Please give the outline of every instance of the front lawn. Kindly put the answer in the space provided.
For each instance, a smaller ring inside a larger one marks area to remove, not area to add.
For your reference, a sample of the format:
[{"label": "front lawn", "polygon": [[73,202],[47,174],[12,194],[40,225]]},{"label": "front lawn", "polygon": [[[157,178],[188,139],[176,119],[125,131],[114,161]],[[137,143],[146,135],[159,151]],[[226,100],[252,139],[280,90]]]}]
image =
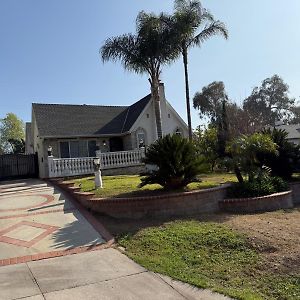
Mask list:
[{"label": "front lawn", "polygon": [[[251,243],[252,239],[228,225],[220,224],[219,222],[191,220],[187,221],[182,220],[164,223],[158,226],[146,228],[122,235],[119,239],[118,243],[126,249],[126,254],[138,263],[152,271],[157,272],[202,288],[208,288],[238,299],[300,299],[300,269],[283,271],[279,268],[273,268],[270,263],[270,259],[264,252],[276,252],[276,249],[272,249],[271,245],[261,248],[257,246],[258,241]],[[244,219],[243,226],[248,223]],[[290,258],[285,255],[286,259]]]},{"label": "front lawn", "polygon": [[[89,192],[94,192],[97,197],[127,197],[149,195],[155,195],[159,194],[166,193],[159,184],[148,185],[142,188],[137,187],[140,183],[140,176],[136,175],[129,176],[128,174],[123,176],[103,176],[103,189],[95,189],[94,181],[94,177],[86,177],[78,179],[72,180],[76,186],[80,186],[82,191]],[[223,183],[228,182],[232,182],[236,181],[235,175],[228,173],[217,173],[215,174],[207,174],[200,176],[201,182],[193,183],[189,184],[185,190],[189,191],[190,190],[202,189],[215,187]],[[167,191],[170,192],[178,192],[176,191]]]}]

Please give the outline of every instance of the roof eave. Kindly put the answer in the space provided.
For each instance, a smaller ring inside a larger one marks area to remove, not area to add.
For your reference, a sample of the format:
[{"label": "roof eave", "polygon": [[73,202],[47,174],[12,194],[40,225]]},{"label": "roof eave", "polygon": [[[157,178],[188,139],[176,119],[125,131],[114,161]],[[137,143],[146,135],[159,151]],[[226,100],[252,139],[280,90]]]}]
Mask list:
[{"label": "roof eave", "polygon": [[50,135],[44,136],[40,135],[39,137],[45,139],[56,139],[54,138],[61,139],[79,138],[94,138],[109,137],[124,136],[130,134],[130,132],[128,131],[123,133],[109,134],[99,134],[81,135]]}]

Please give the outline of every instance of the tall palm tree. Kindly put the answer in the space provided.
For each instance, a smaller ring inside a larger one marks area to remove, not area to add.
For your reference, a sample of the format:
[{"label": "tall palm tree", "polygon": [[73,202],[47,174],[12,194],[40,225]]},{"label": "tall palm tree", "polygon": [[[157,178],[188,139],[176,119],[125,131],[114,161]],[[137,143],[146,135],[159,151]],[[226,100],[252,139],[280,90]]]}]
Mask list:
[{"label": "tall palm tree", "polygon": [[189,80],[188,69],[188,50],[195,46],[201,46],[202,43],[211,37],[218,34],[222,36],[226,39],[228,38],[228,32],[224,23],[214,19],[213,15],[203,8],[199,0],[175,0],[175,11],[172,17],[172,25],[176,36],[177,34],[177,40],[183,59],[185,78],[186,101],[188,125],[189,129],[189,138],[192,139],[192,129],[191,120],[190,101]]},{"label": "tall palm tree", "polygon": [[151,87],[151,93],[154,100],[157,133],[157,137],[159,138],[163,137],[160,105],[159,88],[160,77],[162,70],[162,66],[169,64],[177,58],[179,54],[178,50],[175,49],[169,41],[173,38],[170,29],[160,18],[153,14],[149,14],[142,12],[137,16],[136,25],[136,34],[127,34],[107,39],[100,50],[103,62],[110,61],[120,61],[125,69],[139,74],[146,73],[150,76],[149,80]]}]

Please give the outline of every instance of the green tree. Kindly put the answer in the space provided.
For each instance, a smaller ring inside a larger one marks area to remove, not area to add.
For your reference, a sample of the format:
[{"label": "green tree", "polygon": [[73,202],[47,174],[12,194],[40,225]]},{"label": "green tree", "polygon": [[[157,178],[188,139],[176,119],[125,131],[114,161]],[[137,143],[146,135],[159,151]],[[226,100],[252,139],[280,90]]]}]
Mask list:
[{"label": "green tree", "polygon": [[239,136],[244,134],[246,135],[250,135],[260,130],[261,128],[258,124],[251,122],[250,118],[247,112],[241,107],[235,103],[229,102],[227,102],[226,109],[227,116],[229,129],[229,133],[230,139],[233,139]]},{"label": "green tree", "polygon": [[111,60],[114,61],[120,61],[125,69],[139,74],[146,73],[150,76],[149,80],[151,85],[151,91],[154,102],[156,121],[157,135],[159,139],[163,136],[160,104],[159,89],[160,76],[162,71],[162,67],[171,63],[178,57],[179,53],[173,45],[172,39],[173,39],[170,29],[157,15],[140,12],[136,21],[136,34],[125,34],[121,36],[113,37],[106,40],[100,51],[103,62]]},{"label": "green tree", "polygon": [[175,135],[167,135],[153,143],[146,151],[144,163],[157,166],[157,169],[154,170],[141,179],[141,187],[150,184],[159,184],[167,189],[177,189],[182,188],[192,182],[197,180],[196,176],[200,173],[203,162],[199,155],[197,153],[196,148],[192,142],[178,135],[174,134]]},{"label": "green tree", "polygon": [[189,131],[189,138],[192,139],[192,131],[190,106],[189,78],[188,73],[188,53],[189,49],[196,46],[200,47],[203,42],[216,35],[220,35],[227,39],[228,37],[228,32],[224,23],[214,19],[213,15],[208,11],[202,7],[200,1],[196,0],[175,0],[175,11],[172,20],[172,24],[176,38],[175,37],[176,48],[178,45],[183,58],[185,81],[186,99],[187,115]]},{"label": "green tree", "polygon": [[[261,126],[251,121],[248,112],[241,107],[229,100],[223,81],[215,82],[210,83],[208,86],[203,87],[201,92],[196,93],[193,99],[194,108],[198,110],[200,117],[207,117],[212,125],[221,128],[219,129],[225,128],[226,130],[223,129],[223,133],[227,135],[226,139],[233,139],[243,134],[252,134],[261,129]],[[218,130],[221,134],[222,130]]]},{"label": "green tree", "polygon": [[5,153],[13,152],[13,148],[11,143],[9,142],[13,140],[17,141],[21,141],[24,140],[25,135],[24,130],[24,124],[22,120],[18,118],[15,114],[11,113],[7,113],[5,117],[6,118],[0,119],[0,149]]},{"label": "green tree", "polygon": [[227,151],[231,156],[234,170],[236,174],[238,180],[241,184],[244,181],[242,175],[243,174],[247,174],[249,182],[253,182],[257,176],[261,174],[262,170],[262,166],[261,162],[259,158],[262,155],[278,155],[277,146],[273,141],[270,136],[265,134],[260,133],[256,133],[249,136],[242,136],[236,139],[227,147]]},{"label": "green tree", "polygon": [[226,144],[229,139],[229,125],[227,113],[227,107],[229,106],[228,97],[226,93],[224,83],[222,82],[214,82],[203,88],[201,93],[196,93],[196,94],[193,100],[194,108],[199,109],[201,115],[209,117],[211,126],[217,128],[217,135],[218,145],[217,152],[219,157],[225,157],[225,152]]},{"label": "green tree", "polygon": [[207,86],[203,87],[201,92],[196,93],[193,99],[193,104],[194,108],[198,110],[200,117],[209,117],[211,125],[217,126],[222,115],[224,101],[228,103],[228,97],[226,92],[224,83],[221,81],[218,82],[216,81],[211,83]]},{"label": "green tree", "polygon": [[25,153],[25,143],[24,139],[19,140],[13,139],[9,139],[9,141],[7,142],[9,142],[12,149],[12,151],[14,154]]},{"label": "green tree", "polygon": [[289,142],[287,138],[289,133],[281,129],[275,129],[277,128],[272,129],[263,129],[262,133],[271,137],[272,141],[277,144],[278,155],[274,155],[273,153],[266,153],[268,154],[263,153],[258,155],[258,159],[262,162],[260,163],[265,165],[271,168],[271,173],[273,176],[277,176],[281,177],[285,179],[290,179],[294,170],[297,165],[300,158],[300,146]]},{"label": "green tree", "polygon": [[291,109],[293,115],[291,119],[290,121],[289,119],[289,124],[299,124],[300,122],[300,106],[298,105],[296,106],[295,106],[292,108]]},{"label": "green tree", "polygon": [[288,121],[292,116],[292,112],[295,103],[295,99],[289,96],[289,89],[288,85],[284,82],[282,78],[277,75],[275,75],[270,78],[265,79],[262,83],[260,87],[255,87],[252,92],[250,96],[244,100],[243,109],[247,111],[252,123],[259,124],[261,128],[267,125],[274,126],[276,121],[280,120],[283,121]]},{"label": "green tree", "polygon": [[218,134],[217,129],[213,127],[209,127],[202,131],[199,125],[194,132],[194,142],[196,146],[198,153],[203,156],[206,162],[210,164],[211,172],[212,170],[213,172],[219,157],[218,152],[219,145],[218,147]]}]

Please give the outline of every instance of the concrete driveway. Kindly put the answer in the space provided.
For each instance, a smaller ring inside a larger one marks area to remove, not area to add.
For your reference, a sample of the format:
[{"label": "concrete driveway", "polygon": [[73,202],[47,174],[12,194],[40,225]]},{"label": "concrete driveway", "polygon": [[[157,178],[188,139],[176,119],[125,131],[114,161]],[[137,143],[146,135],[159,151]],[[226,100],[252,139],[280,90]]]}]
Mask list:
[{"label": "concrete driveway", "polygon": [[106,241],[112,238],[102,225],[86,211],[59,191],[39,180],[24,180],[0,184],[0,300],[26,299],[35,300],[47,299],[51,300],[58,299],[86,300],[90,299],[139,300],[167,299],[178,300],[190,299],[221,300],[229,299],[224,296],[212,293],[207,290],[201,290],[148,271],[135,263],[119,251],[111,248],[103,249],[110,245]]},{"label": "concrete driveway", "polygon": [[74,202],[59,191],[40,180],[23,180],[4,183],[0,184],[0,261],[3,264],[11,264],[14,260],[26,261],[38,259],[40,254],[48,257],[57,256],[64,251],[71,249],[75,249],[80,250],[97,246],[106,242],[101,232],[97,226],[92,226],[89,220],[77,206]]}]

